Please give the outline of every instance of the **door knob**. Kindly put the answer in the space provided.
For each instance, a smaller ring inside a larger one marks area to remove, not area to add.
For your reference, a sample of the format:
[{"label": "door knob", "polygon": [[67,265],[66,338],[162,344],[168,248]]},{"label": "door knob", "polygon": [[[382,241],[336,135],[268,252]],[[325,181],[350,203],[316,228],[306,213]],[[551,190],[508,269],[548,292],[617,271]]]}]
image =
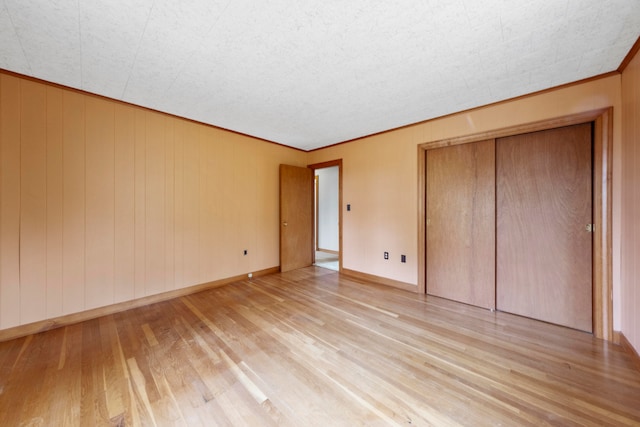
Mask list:
[{"label": "door knob", "polygon": [[287,227],[286,226],[289,224],[287,222],[283,222],[283,226]]}]

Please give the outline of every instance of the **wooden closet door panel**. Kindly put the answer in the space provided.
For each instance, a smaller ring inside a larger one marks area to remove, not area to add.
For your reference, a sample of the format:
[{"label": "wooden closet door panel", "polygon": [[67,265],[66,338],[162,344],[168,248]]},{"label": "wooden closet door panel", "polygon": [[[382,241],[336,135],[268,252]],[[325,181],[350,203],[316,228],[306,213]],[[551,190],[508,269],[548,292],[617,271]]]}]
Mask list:
[{"label": "wooden closet door panel", "polygon": [[430,150],[426,152],[427,212],[427,249],[426,253],[427,293],[433,295],[487,308],[495,308],[495,144],[494,139],[480,142]]},{"label": "wooden closet door panel", "polygon": [[497,309],[586,331],[592,331],[592,234],[585,229],[592,221],[592,140],[590,123],[551,130],[497,139]]}]

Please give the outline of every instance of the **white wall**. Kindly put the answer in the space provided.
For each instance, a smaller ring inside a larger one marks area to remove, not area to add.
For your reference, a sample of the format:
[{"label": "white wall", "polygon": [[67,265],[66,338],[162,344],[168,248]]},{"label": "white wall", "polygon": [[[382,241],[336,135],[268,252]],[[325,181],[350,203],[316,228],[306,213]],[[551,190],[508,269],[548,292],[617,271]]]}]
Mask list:
[{"label": "white wall", "polygon": [[339,166],[334,166],[329,168],[319,169],[315,171],[319,181],[318,204],[318,245],[319,249],[339,251]]}]

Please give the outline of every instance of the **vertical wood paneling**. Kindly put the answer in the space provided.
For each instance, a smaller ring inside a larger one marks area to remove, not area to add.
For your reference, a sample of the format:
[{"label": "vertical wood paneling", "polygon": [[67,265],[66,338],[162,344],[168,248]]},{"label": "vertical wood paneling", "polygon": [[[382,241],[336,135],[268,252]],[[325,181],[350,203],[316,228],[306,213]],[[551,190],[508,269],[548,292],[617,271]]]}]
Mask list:
[{"label": "vertical wood paneling", "polygon": [[135,164],[134,189],[135,194],[134,239],[134,252],[135,274],[134,297],[138,298],[146,295],[145,285],[146,283],[146,256],[145,252],[146,240],[146,178],[146,111],[136,109],[135,116],[135,147],[134,160]]},{"label": "vertical wood paneling", "polygon": [[[202,281],[202,277],[208,277],[214,269],[216,264],[220,262],[219,253],[213,250],[213,235],[212,224],[217,222],[220,223],[219,218],[215,218],[215,210],[213,202],[212,192],[215,184],[213,174],[215,170],[213,163],[213,158],[209,153],[208,149],[209,145],[207,140],[210,133],[208,129],[198,129],[198,160],[199,164],[198,227],[200,231],[198,244],[199,246],[199,274],[198,281]],[[218,240],[221,244],[222,236],[218,235]]]},{"label": "vertical wood paneling", "polygon": [[66,90],[63,94],[63,238],[63,313],[67,314],[84,310],[85,294],[85,148],[85,96]]},{"label": "vertical wood paneling", "polygon": [[630,119],[626,124],[632,127],[629,131],[628,141],[633,141],[633,175],[630,187],[633,195],[633,210],[631,214],[630,227],[633,231],[633,247],[630,258],[630,264],[632,279],[628,284],[632,298],[633,304],[627,313],[630,318],[628,322],[632,328],[630,335],[631,342],[636,350],[640,355],[640,261],[640,221],[637,220],[640,216],[640,104],[640,55],[636,54],[633,62],[633,66],[628,68],[633,73],[630,79],[631,88],[627,91],[623,86],[623,93],[633,96],[631,110],[627,112]]},{"label": "vertical wood paneling", "polygon": [[176,222],[174,209],[175,203],[175,149],[174,130],[175,120],[171,118],[164,116],[165,148],[165,190],[164,225],[165,229],[164,233],[165,239],[164,267],[165,275],[165,290],[175,289],[175,220]]},{"label": "vertical wood paneling", "polygon": [[[3,179],[2,172],[3,161],[2,163],[3,155],[3,142],[2,144],[3,136],[2,128],[3,123],[2,108],[2,94],[3,84],[2,77],[0,74],[0,301],[2,296],[2,276],[3,278],[2,270],[3,262],[2,249],[3,245],[2,240],[2,230],[3,226],[2,215],[3,211],[2,192],[2,185]],[[0,330],[2,327],[2,303],[0,302]]]},{"label": "vertical wood paneling", "polygon": [[640,57],[636,54],[635,69],[634,92],[637,96],[633,111],[634,123],[634,165],[633,169],[634,175],[632,187],[633,191],[634,206],[632,218],[634,240],[633,249],[631,257],[633,269],[633,279],[630,285],[634,303],[628,314],[631,318],[629,323],[632,325],[633,330],[631,334],[632,343],[639,355],[640,353],[640,257],[640,224],[638,220],[640,217],[640,117],[637,115],[640,114],[640,64]]},{"label": "vertical wood paneling", "polygon": [[184,173],[185,169],[184,158],[184,148],[186,144],[186,122],[182,121],[176,121],[174,138],[175,144],[175,196],[174,215],[175,219],[174,228],[175,246],[174,251],[175,271],[173,289],[178,288],[180,284],[185,283],[184,266],[184,241],[185,231],[184,208]]},{"label": "vertical wood paneling", "polygon": [[427,255],[426,272],[426,293],[490,309],[495,308],[495,217],[495,140],[487,140],[471,144],[463,144],[426,151],[426,213],[427,223],[426,246]]},{"label": "vertical wood paneling", "polygon": [[637,116],[631,119],[634,128],[628,140],[631,146],[628,155],[630,159],[628,190],[626,194],[629,214],[628,221],[624,224],[623,233],[628,241],[628,247],[626,267],[627,278],[623,298],[625,319],[623,333],[640,355],[640,226],[638,222],[640,215],[640,126]]},{"label": "vertical wood paneling", "polygon": [[623,124],[623,138],[622,157],[623,161],[622,208],[621,276],[622,332],[639,354],[640,352],[640,225],[638,220],[640,214],[640,55],[636,54],[622,74]]},{"label": "vertical wood paneling", "polygon": [[2,250],[3,246],[2,238],[3,220],[2,222],[3,204],[2,192],[3,188],[2,184],[3,180],[2,172],[3,161],[2,163],[3,155],[3,146],[2,139],[3,141],[2,122],[2,94],[3,84],[2,77],[0,74],[0,330],[2,327],[2,305],[1,301],[3,292],[2,290],[3,286],[3,276],[2,272],[3,262]]},{"label": "vertical wood paneling", "polygon": [[20,323],[28,323],[38,320],[46,310],[46,170],[46,86],[26,80],[21,82],[21,127],[20,188],[21,192],[20,237]]},{"label": "vertical wood paneling", "polygon": [[[246,272],[251,257],[265,260],[254,269],[269,268],[277,264],[277,201],[277,166],[283,159],[298,158],[297,164],[304,155],[298,152],[136,107],[0,73],[0,329],[7,328],[214,280]],[[275,190],[257,202],[261,187]],[[246,258],[241,254],[244,247],[250,251]]]},{"label": "vertical wood paneling", "polygon": [[278,265],[279,261],[279,255],[278,251],[262,251],[257,249],[264,247],[270,241],[279,239],[279,211],[270,208],[272,200],[278,200],[278,169],[274,166],[278,161],[276,158],[275,149],[272,145],[256,144],[251,144],[256,157],[260,159],[268,159],[270,160],[258,162],[255,170],[256,176],[255,190],[257,195],[254,207],[257,213],[257,229],[261,231],[253,238],[256,243],[256,247],[250,257],[252,264],[252,269],[257,270],[264,268],[268,265]]},{"label": "vertical wood paneling", "polygon": [[[225,200],[229,200],[221,214],[228,225],[225,229],[224,240],[224,262],[227,267],[222,274],[232,276],[240,273],[240,262],[242,257],[242,250],[246,245],[246,233],[250,228],[248,217],[237,215],[237,211],[249,213],[251,209],[242,209],[247,201],[252,204],[255,202],[243,186],[241,177],[247,169],[250,159],[243,159],[238,156],[238,136],[233,136],[226,138],[220,133],[218,137],[224,150],[224,157],[234,161],[220,162],[219,179],[222,184],[217,195]],[[242,221],[242,227],[237,225]],[[223,179],[230,176],[230,180]]]},{"label": "vertical wood paneling", "polygon": [[[637,281],[636,268],[638,256],[636,252],[636,224],[637,220],[636,205],[636,197],[637,187],[635,182],[637,165],[636,161],[637,149],[633,138],[625,138],[625,143],[623,159],[623,193],[622,200],[623,204],[622,231],[622,266],[621,270],[622,288],[622,331],[629,342],[635,345],[640,345],[640,341],[636,343],[636,323],[633,313],[638,313],[636,302],[636,285]],[[628,133],[631,129],[631,125],[626,129]],[[630,118],[627,111],[625,118]]]},{"label": "vertical wood paneling", "polygon": [[[242,195],[242,197],[235,197],[233,209],[230,213],[234,219],[234,229],[238,230],[238,235],[233,241],[233,254],[236,274],[247,271],[251,271],[251,261],[256,254],[254,250],[256,246],[255,238],[258,233],[257,224],[259,213],[257,206],[259,198],[257,192],[257,157],[251,155],[252,146],[248,144],[243,144],[239,141],[233,141],[234,157],[237,161],[234,170],[234,184],[233,193]],[[251,212],[250,218],[242,218],[232,213],[237,212]],[[244,248],[249,251],[247,256],[243,255]],[[239,223],[244,220],[244,224]]]},{"label": "vertical wood paneling", "polygon": [[20,112],[20,79],[2,74],[0,78],[0,246],[0,329],[20,325],[20,274],[19,263],[20,247],[19,243],[20,215]]},{"label": "vertical wood paneling", "polygon": [[[199,202],[200,240],[200,277],[215,277],[215,272],[223,268],[224,262],[220,248],[225,245],[223,236],[228,225],[221,227],[216,234],[215,225],[224,223],[224,219],[219,215],[225,204],[215,203],[215,200],[223,200],[216,196],[217,189],[220,184],[217,178],[219,171],[218,159],[223,157],[223,153],[216,153],[220,156],[214,156],[210,147],[214,144],[213,133],[210,129],[201,129],[199,134],[200,138],[200,191]],[[230,179],[225,183],[230,185]]]},{"label": "vertical wood paneling", "polygon": [[633,305],[630,309],[627,315],[631,317],[630,322],[632,330],[631,337],[633,346],[640,355],[640,249],[640,219],[640,116],[640,80],[640,57],[636,54],[635,69],[636,73],[634,83],[634,92],[637,96],[633,111],[634,125],[633,141],[635,142],[634,147],[634,175],[632,187],[633,191],[634,207],[631,221],[634,239],[631,263],[633,270],[633,279],[630,283]]},{"label": "vertical wood paneling", "polygon": [[114,166],[115,170],[115,187],[114,214],[115,226],[114,235],[115,239],[114,280],[114,301],[119,302],[134,299],[135,267],[135,134],[135,109],[116,103],[115,108]]},{"label": "vertical wood paneling", "polygon": [[[225,139],[217,132],[212,130],[209,156],[213,159],[211,166],[209,197],[213,200],[228,200],[226,204],[215,204],[212,208],[214,221],[209,226],[210,232],[215,234],[216,239],[213,243],[212,253],[215,258],[212,262],[215,268],[215,273],[221,277],[233,275],[236,271],[238,239],[240,238],[240,231],[236,226],[238,218],[236,207],[237,201],[246,195],[235,191],[237,175],[235,169],[238,165],[233,163],[233,137]],[[234,239],[230,238],[233,232],[237,232]],[[219,224],[225,224],[225,227],[219,227]]]},{"label": "vertical wood paneling", "polygon": [[86,235],[86,259],[85,308],[90,309],[114,302],[114,107],[112,103],[96,98],[91,97],[86,99]]},{"label": "vertical wood paneling", "polygon": [[63,119],[63,93],[62,89],[48,86],[47,91],[47,137],[46,141],[47,147],[47,163],[46,202],[47,232],[46,236],[47,254],[46,268],[47,274],[46,286],[47,290],[47,317],[61,316],[63,312],[63,273],[62,269],[63,261]]},{"label": "vertical wood paneling", "polygon": [[199,283],[200,264],[199,241],[200,243],[199,214],[200,176],[199,142],[198,127],[192,123],[185,123],[186,137],[184,142],[183,199],[183,241],[184,277],[185,285],[191,285]]},{"label": "vertical wood paneling", "polygon": [[147,295],[162,292],[165,288],[165,256],[165,225],[164,221],[165,215],[165,146],[164,117],[157,113],[149,112],[146,116],[146,135],[145,214],[145,235],[146,241],[145,250],[146,284],[145,291]]},{"label": "vertical wood paneling", "polygon": [[[234,136],[226,139],[218,135],[219,142],[216,144],[216,148],[220,148],[220,155],[216,167],[216,192],[212,195],[217,199],[230,201],[220,207],[219,215],[227,226],[221,230],[221,242],[223,246],[218,249],[222,252],[218,257],[221,261],[220,273],[222,277],[235,275],[239,273],[239,252],[243,233],[242,228],[247,226],[246,217],[236,214],[240,212],[248,212],[239,210],[242,200],[248,196],[242,189],[238,182],[238,175],[245,169],[244,161],[236,157],[235,146],[237,142]],[[239,221],[243,221],[243,227],[238,227]],[[232,161],[223,161],[223,159],[232,159]]]}]

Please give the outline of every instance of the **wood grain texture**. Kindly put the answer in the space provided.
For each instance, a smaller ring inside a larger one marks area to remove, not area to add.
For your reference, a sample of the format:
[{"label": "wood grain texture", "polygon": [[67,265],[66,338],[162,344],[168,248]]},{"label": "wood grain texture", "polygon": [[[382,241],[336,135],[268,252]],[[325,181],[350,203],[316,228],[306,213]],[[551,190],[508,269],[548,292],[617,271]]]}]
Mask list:
[{"label": "wood grain texture", "polygon": [[[60,317],[191,286],[260,271],[278,265],[278,164],[285,162],[302,165],[306,154],[142,108],[0,72],[0,331],[33,324],[50,324]],[[241,249],[249,249],[247,257]]]},{"label": "wood grain texture", "polygon": [[85,145],[86,178],[85,195],[85,299],[84,308],[89,309],[113,303],[115,294],[114,267],[115,248],[114,223],[115,178],[114,167],[114,105],[101,102],[93,97],[85,101],[86,126],[84,139]]},{"label": "wood grain texture", "polygon": [[8,284],[0,287],[0,328],[12,327],[20,323],[20,213],[20,108],[16,108],[20,103],[20,84],[17,78],[2,74],[0,78],[0,216],[0,284]]},{"label": "wood grain texture", "polygon": [[613,192],[612,187],[613,145],[613,108],[610,108],[593,122],[594,130],[594,164],[593,200],[594,206],[594,222],[596,229],[594,234],[593,285],[593,332],[596,337],[611,340],[613,336],[613,296],[612,287],[613,267],[611,262],[613,250],[612,205]]},{"label": "wood grain texture", "polygon": [[63,114],[64,118],[63,127],[63,186],[63,281],[64,285],[63,300],[63,315],[84,310],[85,306],[85,276],[86,270],[85,261],[86,189],[86,168],[85,157],[86,151],[85,138],[85,100],[81,95],[70,92],[63,92]]},{"label": "wood grain texture", "polygon": [[0,425],[190,425],[296,425],[340,426],[365,425],[608,425],[631,426],[640,424],[640,373],[634,369],[632,357],[624,348],[594,338],[589,334],[533,320],[365,282],[357,282],[326,269],[311,267],[238,283],[42,333],[0,343]]},{"label": "wood grain texture", "polygon": [[135,113],[132,108],[121,105],[114,105],[114,171],[114,241],[115,245],[114,260],[114,303],[134,299],[135,267],[135,239],[131,239],[130,236],[135,236]]},{"label": "wood grain texture", "polygon": [[146,294],[146,153],[147,149],[146,126],[146,112],[135,109],[134,134],[134,163],[135,167],[134,176],[134,232],[133,236],[134,246],[134,297],[139,298]]},{"label": "wood grain texture", "polygon": [[62,107],[63,103],[63,91],[57,88],[46,87],[47,107],[46,174],[47,178],[46,187],[46,243],[47,251],[46,258],[47,272],[46,289],[47,295],[46,300],[47,310],[46,315],[50,318],[62,315],[64,285],[62,272],[63,258],[63,230],[64,226],[63,215],[63,145]]},{"label": "wood grain texture", "polygon": [[147,113],[145,122],[147,143],[145,154],[145,235],[144,245],[145,249],[145,293],[150,294],[156,294],[166,290],[165,261],[165,209],[166,161],[165,157],[166,133],[164,127],[164,116],[156,113]]},{"label": "wood grain texture", "polygon": [[426,290],[428,294],[446,298],[485,308],[495,309],[495,140],[477,142],[430,150],[426,154],[426,216],[427,220],[426,247]]},{"label": "wood grain texture", "polygon": [[[620,270],[620,308],[616,307],[621,313],[619,327],[631,344],[640,352],[640,279],[639,261],[640,257],[640,197],[640,140],[640,54],[636,53],[630,60],[622,75],[622,92],[623,104],[622,115],[616,110],[616,119],[621,116],[622,126],[621,146],[620,147],[622,163],[622,180],[620,223],[621,233],[619,246],[621,255]],[[606,298],[610,296],[603,293],[601,297]],[[636,46],[640,45],[637,41]]]},{"label": "wood grain texture", "polygon": [[303,267],[310,266],[313,262],[313,169],[280,164],[280,265],[283,272]]},{"label": "wood grain texture", "polygon": [[46,234],[46,129],[46,86],[31,82],[21,82],[21,93],[22,101],[20,105],[21,114],[20,143],[20,305],[20,322],[28,322],[36,320],[39,313],[46,311],[46,239],[41,238]]},{"label": "wood grain texture", "polygon": [[593,223],[592,208],[592,128],[591,123],[498,139],[496,152],[497,214],[497,280],[496,287],[497,309],[587,331],[592,331],[592,262],[593,234],[585,230],[586,225]]}]

